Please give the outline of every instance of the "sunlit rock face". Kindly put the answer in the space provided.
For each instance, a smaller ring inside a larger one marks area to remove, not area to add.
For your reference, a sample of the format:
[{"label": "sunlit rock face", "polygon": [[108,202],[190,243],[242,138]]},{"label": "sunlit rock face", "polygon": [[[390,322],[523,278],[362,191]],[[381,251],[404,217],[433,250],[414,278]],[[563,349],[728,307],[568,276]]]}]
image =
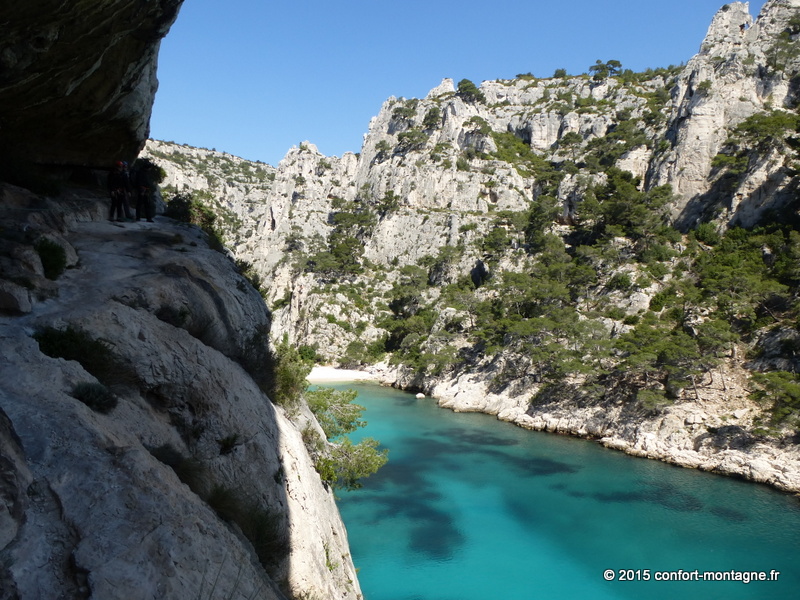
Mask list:
[{"label": "sunlit rock face", "polygon": [[151,109],[157,87],[156,68],[160,42],[176,18],[183,0],[38,0],[34,2],[9,2],[3,9],[0,24],[0,153],[14,159],[48,165],[73,165],[105,168],[113,158],[133,159],[148,136]]},{"label": "sunlit rock face", "polygon": [[713,214],[733,225],[752,226],[768,211],[782,209],[791,197],[793,170],[780,149],[762,150],[754,166],[744,175],[734,193],[719,187],[719,171],[711,163],[738,125],[752,115],[775,109],[795,110],[800,96],[800,56],[796,51],[797,39],[796,22],[800,13],[800,0],[772,0],[764,4],[756,21],[749,13],[749,2],[734,2],[723,6],[714,17],[698,54],[689,61],[672,91],[673,102],[666,137],[674,147],[652,161],[650,174],[652,184],[669,183],[681,201],[674,203],[673,218],[677,227],[688,228]]}]

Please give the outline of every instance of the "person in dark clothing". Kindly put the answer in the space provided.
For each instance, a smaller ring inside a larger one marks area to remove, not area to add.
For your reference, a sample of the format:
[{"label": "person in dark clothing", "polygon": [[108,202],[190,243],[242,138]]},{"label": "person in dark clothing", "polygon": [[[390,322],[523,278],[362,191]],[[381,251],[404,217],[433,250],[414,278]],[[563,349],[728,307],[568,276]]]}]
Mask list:
[{"label": "person in dark clothing", "polygon": [[136,162],[136,167],[133,174],[133,185],[136,196],[136,219],[138,222],[141,218],[145,218],[149,222],[153,222],[153,218],[155,214],[155,201],[153,195],[156,186],[155,179],[155,166],[149,159],[142,159]]},{"label": "person in dark clothing", "polygon": [[122,161],[117,161],[114,168],[108,176],[108,189],[111,199],[111,205],[110,209],[109,220],[123,221],[131,218],[129,203],[128,199],[131,192],[131,184],[130,175],[126,167],[126,163]]}]

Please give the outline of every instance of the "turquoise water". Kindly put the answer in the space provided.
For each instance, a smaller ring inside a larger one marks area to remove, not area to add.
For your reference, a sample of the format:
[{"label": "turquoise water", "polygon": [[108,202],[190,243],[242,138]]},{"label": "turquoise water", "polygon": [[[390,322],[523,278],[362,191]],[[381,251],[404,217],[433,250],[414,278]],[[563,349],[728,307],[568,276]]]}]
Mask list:
[{"label": "turquoise water", "polygon": [[[437,407],[435,401],[372,385],[336,385],[356,388],[369,425],[352,438],[376,437],[390,450],[388,464],[355,492],[340,492],[339,506],[348,531],[351,548],[365,600],[530,600],[542,598],[768,599],[800,598],[800,500],[763,486],[627,456],[585,440],[527,431],[482,414],[459,414]],[[688,571],[780,571],[777,581],[655,581],[664,571]],[[633,570],[630,581],[620,581],[620,570]],[[605,581],[603,571],[614,570],[614,581]]]}]

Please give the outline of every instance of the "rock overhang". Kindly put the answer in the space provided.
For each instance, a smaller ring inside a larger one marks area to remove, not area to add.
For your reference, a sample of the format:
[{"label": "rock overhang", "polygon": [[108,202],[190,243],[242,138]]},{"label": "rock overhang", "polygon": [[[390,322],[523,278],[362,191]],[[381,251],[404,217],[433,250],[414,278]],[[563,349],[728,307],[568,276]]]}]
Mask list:
[{"label": "rock overhang", "polygon": [[115,159],[133,160],[148,138],[151,111],[157,87],[156,70],[160,42],[175,20],[183,0],[40,0],[35,3],[13,3],[4,8],[0,23],[4,34],[0,45],[0,159],[42,165],[105,168]]}]

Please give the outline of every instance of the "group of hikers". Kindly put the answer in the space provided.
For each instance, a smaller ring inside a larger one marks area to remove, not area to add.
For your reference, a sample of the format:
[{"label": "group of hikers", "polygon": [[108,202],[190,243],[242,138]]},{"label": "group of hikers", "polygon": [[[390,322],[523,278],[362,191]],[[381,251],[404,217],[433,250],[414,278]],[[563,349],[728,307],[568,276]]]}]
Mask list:
[{"label": "group of hikers", "polygon": [[[145,217],[148,222],[153,222],[155,214],[155,202],[154,193],[156,186],[156,165],[147,159],[138,159],[132,172],[129,168],[128,163],[124,161],[116,161],[114,168],[108,175],[108,189],[111,199],[109,221],[138,221]],[[132,202],[135,210],[135,220],[132,214],[131,206]]]}]

